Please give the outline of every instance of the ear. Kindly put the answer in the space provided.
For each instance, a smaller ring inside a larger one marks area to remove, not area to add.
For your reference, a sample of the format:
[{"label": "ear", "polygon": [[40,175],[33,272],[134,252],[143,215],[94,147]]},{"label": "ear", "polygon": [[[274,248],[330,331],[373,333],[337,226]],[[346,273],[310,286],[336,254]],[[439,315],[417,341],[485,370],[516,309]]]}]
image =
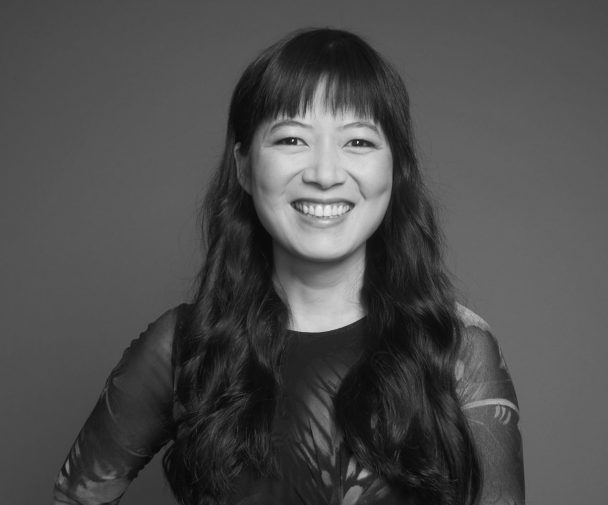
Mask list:
[{"label": "ear", "polygon": [[235,145],[233,152],[233,155],[235,160],[237,176],[240,185],[247,193],[251,194],[251,187],[250,168],[248,156],[243,154],[241,151],[241,144],[240,142]]}]

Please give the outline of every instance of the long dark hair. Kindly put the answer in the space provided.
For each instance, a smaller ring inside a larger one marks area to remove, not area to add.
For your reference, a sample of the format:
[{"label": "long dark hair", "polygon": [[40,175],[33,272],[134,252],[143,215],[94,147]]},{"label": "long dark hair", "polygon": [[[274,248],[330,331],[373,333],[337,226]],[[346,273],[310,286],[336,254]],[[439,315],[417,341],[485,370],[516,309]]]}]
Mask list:
[{"label": "long dark hair", "polygon": [[326,102],[334,111],[348,109],[379,122],[391,147],[394,162],[392,196],[383,222],[366,244],[366,265],[361,298],[367,313],[368,336],[360,359],[345,377],[334,400],[336,419],[346,442],[359,462],[401,489],[421,498],[425,504],[473,504],[480,488],[480,471],[475,452],[454,388],[454,359],[460,343],[460,331],[451,287],[442,262],[439,230],[422,181],[414,149],[407,91],[399,75],[369,45],[351,33],[329,29],[303,31],[268,48],[245,71],[235,89],[231,104],[223,159],[208,192],[203,215],[207,254],[184,334],[174,341],[173,357],[175,366],[178,424],[175,441],[162,460],[168,480],[180,504],[197,505],[221,503],[238,473],[244,470],[263,476],[276,471],[270,436],[280,384],[281,357],[287,343],[289,310],[272,283],[273,263],[271,238],[258,220],[250,197],[238,183],[233,151],[237,141],[245,154],[260,122],[283,113],[291,117],[308,108],[321,81],[325,85]]}]

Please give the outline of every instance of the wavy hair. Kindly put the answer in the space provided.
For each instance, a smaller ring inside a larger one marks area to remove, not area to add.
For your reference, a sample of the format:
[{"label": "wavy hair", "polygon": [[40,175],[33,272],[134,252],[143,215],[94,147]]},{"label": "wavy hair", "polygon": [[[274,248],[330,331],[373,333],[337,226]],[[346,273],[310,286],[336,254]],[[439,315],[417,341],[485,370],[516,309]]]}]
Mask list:
[{"label": "wavy hair", "polygon": [[238,141],[246,154],[256,129],[263,121],[281,115],[294,116],[311,106],[315,91],[324,84],[326,105],[334,111],[349,109],[380,124],[393,151],[393,188],[386,216],[366,245],[366,265],[361,298],[367,313],[367,336],[361,357],[345,377],[334,400],[336,419],[350,449],[363,466],[373,470],[393,485],[427,503],[456,505],[475,502],[480,486],[480,465],[455,391],[454,362],[461,336],[451,286],[442,261],[440,235],[415,154],[407,91],[398,73],[358,36],[340,30],[318,29],[300,32],[271,46],[249,65],[236,86],[231,101],[224,154],[205,200],[203,229],[207,253],[184,334],[175,340],[173,352],[179,420],[174,442],[162,459],[166,476],[177,499],[184,505],[221,504],[241,470],[267,476],[277,471],[270,434],[281,384],[281,361],[288,337],[289,309],[273,285],[272,239],[258,220],[250,197],[238,183],[233,151]]}]

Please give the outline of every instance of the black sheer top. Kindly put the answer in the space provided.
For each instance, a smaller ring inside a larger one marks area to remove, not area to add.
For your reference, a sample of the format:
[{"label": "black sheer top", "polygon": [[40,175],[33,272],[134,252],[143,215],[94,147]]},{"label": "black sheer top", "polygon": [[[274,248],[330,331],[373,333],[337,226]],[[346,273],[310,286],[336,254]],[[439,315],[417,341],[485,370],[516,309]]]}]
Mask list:
[{"label": "black sheer top", "polygon": [[[284,389],[273,433],[277,441],[281,478],[258,479],[244,474],[235,482],[228,503],[232,505],[396,505],[408,502],[378,476],[361,467],[344,444],[335,425],[332,399],[346,373],[359,356],[365,325],[364,319],[341,328],[319,333],[291,332],[284,367]],[[54,490],[54,503],[74,505],[117,504],[131,481],[152,457],[170,440],[175,430],[176,407],[173,394],[172,342],[184,305],[164,314],[133,341],[109,376],[100,398],[73,445],[57,479]],[[459,305],[458,309],[463,328],[463,342],[454,371],[458,395],[481,459],[484,478],[480,504],[524,504],[524,489],[521,436],[518,427],[519,414],[514,388],[501,352],[486,323],[471,311]]]}]

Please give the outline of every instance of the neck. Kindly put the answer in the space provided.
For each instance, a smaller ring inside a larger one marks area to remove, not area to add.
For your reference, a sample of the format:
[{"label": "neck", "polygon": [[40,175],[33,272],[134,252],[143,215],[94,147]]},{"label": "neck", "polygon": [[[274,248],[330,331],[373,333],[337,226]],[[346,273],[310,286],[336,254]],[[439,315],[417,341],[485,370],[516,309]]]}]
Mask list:
[{"label": "neck", "polygon": [[274,254],[275,270],[274,279],[279,291],[285,298],[290,310],[290,329],[305,332],[320,332],[342,327],[361,318],[365,315],[360,299],[365,263],[365,248],[344,259],[334,262],[314,262],[294,258],[275,248]]}]

